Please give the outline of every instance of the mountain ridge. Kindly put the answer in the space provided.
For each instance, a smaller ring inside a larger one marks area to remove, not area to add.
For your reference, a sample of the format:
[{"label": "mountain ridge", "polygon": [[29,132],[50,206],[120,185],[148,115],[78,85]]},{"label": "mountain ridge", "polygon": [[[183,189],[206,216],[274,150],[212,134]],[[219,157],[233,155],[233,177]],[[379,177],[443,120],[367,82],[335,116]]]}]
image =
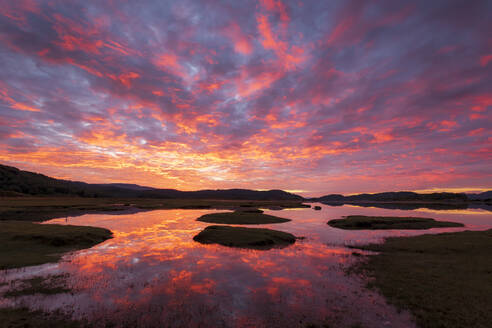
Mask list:
[{"label": "mountain ridge", "polygon": [[471,201],[490,201],[492,198],[492,191],[489,191],[477,194],[454,193],[446,192],[439,192],[422,194],[409,191],[400,191],[396,192],[385,192],[370,194],[365,193],[347,196],[339,194],[331,194],[315,198],[310,198],[309,201],[314,201],[330,203],[330,202],[337,203],[377,202],[385,203],[386,202],[453,202],[457,203],[461,202],[465,203]]},{"label": "mountain ridge", "polygon": [[161,198],[218,199],[229,200],[227,199],[262,200],[303,200],[303,197],[277,189],[262,191],[244,189],[212,189],[193,191],[182,191],[174,189],[162,189],[137,185],[137,184],[114,183],[104,184],[91,184],[83,182],[59,179],[54,178],[38,173],[28,171],[24,171],[14,167],[0,164],[0,191],[4,194],[19,195],[23,194],[28,195],[66,195],[85,197],[152,198]]}]

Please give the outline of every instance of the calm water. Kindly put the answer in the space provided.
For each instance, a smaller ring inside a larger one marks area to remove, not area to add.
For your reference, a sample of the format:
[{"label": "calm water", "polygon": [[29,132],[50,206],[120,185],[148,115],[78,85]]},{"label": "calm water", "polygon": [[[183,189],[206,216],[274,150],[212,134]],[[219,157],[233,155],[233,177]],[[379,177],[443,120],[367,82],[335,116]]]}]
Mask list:
[{"label": "calm water", "polygon": [[[426,231],[348,231],[332,228],[325,223],[329,220],[350,214],[412,216],[427,217],[465,223],[465,229],[482,230],[492,227],[492,213],[481,210],[446,211],[417,210],[409,211],[344,206],[332,207],[320,204],[323,210],[297,209],[264,212],[293,220],[287,223],[266,225],[261,226],[292,233],[306,238],[289,247],[265,251],[230,248],[216,245],[200,245],[191,238],[209,224],[195,221],[199,216],[215,211],[207,210],[160,210],[124,215],[86,215],[72,218],[52,220],[46,223],[56,223],[105,227],[114,232],[114,238],[92,248],[66,255],[61,263],[4,271],[0,271],[0,283],[44,275],[68,274],[67,283],[73,293],[27,296],[0,300],[0,306],[26,306],[47,311],[62,310],[77,319],[88,318],[96,327],[110,325],[118,327],[304,327],[309,324],[329,323],[331,327],[350,327],[356,323],[366,327],[414,327],[409,313],[399,313],[379,295],[364,288],[365,282],[358,277],[345,275],[344,270],[358,260],[346,246],[381,241],[383,237],[464,230],[460,229],[434,229]],[[0,288],[0,294],[9,289],[7,285]]]}]

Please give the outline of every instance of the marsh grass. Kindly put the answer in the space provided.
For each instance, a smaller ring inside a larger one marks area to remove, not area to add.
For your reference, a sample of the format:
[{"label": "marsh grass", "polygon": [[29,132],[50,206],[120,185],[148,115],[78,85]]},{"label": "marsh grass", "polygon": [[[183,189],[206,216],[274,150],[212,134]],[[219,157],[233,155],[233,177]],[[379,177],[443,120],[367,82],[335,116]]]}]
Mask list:
[{"label": "marsh grass", "polygon": [[490,327],[492,320],[492,229],[485,231],[468,231],[411,237],[388,237],[384,243],[357,247],[366,250],[379,252],[379,254],[368,256],[367,260],[359,263],[357,270],[370,276],[370,287],[378,289],[390,302],[403,309],[409,309],[414,315],[419,326],[427,328],[448,327]]},{"label": "marsh grass", "polygon": [[56,328],[60,327],[69,328],[76,328],[84,326],[81,322],[70,319],[67,315],[58,312],[48,313],[40,311],[32,311],[26,308],[0,308],[0,327],[19,328]]},{"label": "marsh grass", "polygon": [[282,223],[287,222],[292,220],[264,214],[258,210],[251,210],[237,210],[234,212],[228,212],[214,213],[206,214],[198,218],[197,221],[205,222],[209,223],[228,224],[261,224]]},{"label": "marsh grass", "polygon": [[0,269],[6,269],[43,264],[58,261],[62,255],[66,252],[90,247],[112,237],[112,233],[109,230],[101,228],[82,226],[58,225],[46,225],[29,222],[19,221],[0,221]]},{"label": "marsh grass", "polygon": [[70,292],[71,290],[65,287],[65,281],[66,275],[55,275],[57,276],[41,277],[36,277],[22,280],[20,284],[22,288],[16,288],[8,291],[2,296],[9,298],[22,296],[39,294],[50,295]]},{"label": "marsh grass", "polygon": [[289,233],[268,229],[221,226],[209,226],[202,231],[192,239],[198,242],[205,244],[219,244],[224,246],[265,250],[268,249],[285,247],[296,242],[296,237]]},{"label": "marsh grass", "polygon": [[328,225],[336,228],[350,230],[374,230],[397,229],[420,230],[424,229],[450,227],[463,227],[464,225],[460,223],[439,221],[430,218],[408,217],[394,217],[372,216],[353,215],[345,217],[344,219],[336,219],[328,221]]}]

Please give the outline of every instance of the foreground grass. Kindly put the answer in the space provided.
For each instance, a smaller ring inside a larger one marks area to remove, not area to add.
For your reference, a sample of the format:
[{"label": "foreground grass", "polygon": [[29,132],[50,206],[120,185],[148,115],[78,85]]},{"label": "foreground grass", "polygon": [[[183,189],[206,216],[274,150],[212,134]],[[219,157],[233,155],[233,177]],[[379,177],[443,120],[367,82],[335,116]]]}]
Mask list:
[{"label": "foreground grass", "polygon": [[284,247],[289,245],[295,243],[296,237],[289,233],[268,229],[221,226],[209,226],[202,231],[192,239],[198,242],[205,244],[211,244],[216,243],[224,246],[257,249],[270,249],[276,247]]},{"label": "foreground grass", "polygon": [[72,328],[82,327],[81,322],[74,321],[62,314],[58,313],[47,313],[39,311],[31,311],[25,308],[0,308],[0,327],[19,328],[53,328],[57,327]]},{"label": "foreground grass", "polygon": [[298,201],[260,201],[238,200],[217,200],[195,199],[144,199],[140,198],[132,199],[108,198],[57,197],[0,197],[0,220],[13,220],[42,221],[60,217],[80,215],[87,213],[109,212],[113,211],[132,210],[175,209],[227,209],[246,208],[250,207],[275,208],[280,209],[284,208],[309,207]]},{"label": "foreground grass", "polygon": [[20,280],[20,288],[12,288],[3,295],[3,297],[9,298],[22,296],[39,294],[50,295],[70,292],[71,290],[65,287],[65,275],[55,275],[46,277],[40,276],[28,279]]},{"label": "foreground grass", "polygon": [[350,230],[373,230],[396,229],[402,229],[417,230],[434,228],[453,227],[463,227],[464,225],[460,223],[439,221],[429,218],[405,217],[388,217],[372,216],[352,215],[341,219],[330,220],[327,224],[333,227]]},{"label": "foreground grass", "polygon": [[231,212],[215,213],[206,214],[198,218],[197,221],[205,222],[209,223],[230,224],[260,224],[281,223],[291,221],[291,220],[261,213],[262,212],[256,212],[259,210],[236,210],[235,212]]},{"label": "foreground grass", "polygon": [[90,247],[103,241],[111,237],[112,233],[107,229],[83,226],[55,225],[48,225],[36,224],[31,222],[15,221],[0,221],[0,269],[7,269],[41,264],[58,261],[62,255],[66,252]]},{"label": "foreground grass", "polygon": [[428,328],[441,327],[490,327],[492,319],[492,229],[485,231],[469,231],[410,237],[394,237],[386,239],[385,244],[373,244],[357,248],[381,252],[377,255],[368,256],[368,261],[361,264],[361,269],[370,275],[373,279],[370,285],[380,290],[389,300],[400,308],[409,309],[415,316],[419,326]]}]

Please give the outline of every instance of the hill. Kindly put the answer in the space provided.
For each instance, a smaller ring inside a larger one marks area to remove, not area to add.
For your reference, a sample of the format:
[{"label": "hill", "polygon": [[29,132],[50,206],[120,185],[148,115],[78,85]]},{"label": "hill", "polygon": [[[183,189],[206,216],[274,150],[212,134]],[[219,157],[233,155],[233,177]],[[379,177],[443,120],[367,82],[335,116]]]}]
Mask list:
[{"label": "hill", "polygon": [[379,202],[419,202],[423,203],[430,202],[442,202],[465,203],[472,200],[484,200],[490,197],[490,192],[479,194],[475,194],[472,198],[463,193],[452,193],[446,192],[422,194],[413,192],[402,191],[400,192],[387,192],[371,194],[361,194],[346,196],[338,194],[333,194],[327,195],[317,198],[309,199],[312,201],[340,203],[372,202],[376,203]]},{"label": "hill", "polygon": [[280,190],[259,191],[244,189],[209,190],[191,191],[181,191],[173,189],[160,189],[132,184],[113,183],[111,184],[90,184],[82,182],[58,179],[53,178],[40,174],[21,170],[10,166],[0,165],[0,195],[10,196],[17,195],[40,195],[63,196],[99,197],[138,198],[159,198],[168,199],[172,198],[181,199],[210,199],[233,200],[303,200],[303,197]]},{"label": "hill", "polygon": [[489,201],[489,203],[492,199],[492,191],[486,191],[486,192],[471,194],[467,194],[467,197],[471,200]]}]

